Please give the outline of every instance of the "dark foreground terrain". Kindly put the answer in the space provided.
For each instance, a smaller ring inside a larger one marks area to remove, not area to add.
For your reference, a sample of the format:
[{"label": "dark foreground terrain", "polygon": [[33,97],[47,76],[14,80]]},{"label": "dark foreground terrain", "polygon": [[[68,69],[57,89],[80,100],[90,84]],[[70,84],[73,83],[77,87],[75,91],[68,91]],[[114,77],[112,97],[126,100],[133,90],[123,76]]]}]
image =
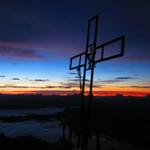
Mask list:
[{"label": "dark foreground terrain", "polygon": [[40,140],[32,137],[23,137],[9,138],[2,134],[0,134],[0,149],[3,150],[12,150],[10,149],[17,150],[70,150],[70,146],[69,143],[62,141],[61,140],[55,143],[51,143],[43,141]]},{"label": "dark foreground terrain", "polygon": [[[144,147],[150,148],[150,96],[142,97],[126,97],[119,95],[114,97],[94,97],[93,102],[92,108],[91,123],[91,134],[95,135],[98,133],[108,135],[115,138]],[[6,95],[0,95],[0,109],[6,109],[31,108],[35,108],[48,107],[52,106],[65,108],[65,111],[58,113],[54,115],[36,115],[32,114],[27,116],[21,117],[0,117],[1,122],[11,122],[33,120],[41,121],[54,120],[52,119],[59,120],[64,120],[67,127],[71,126],[72,130],[75,134],[79,134],[80,130],[79,131],[80,109],[80,95],[66,96],[48,96],[34,95],[36,96],[30,95],[16,95],[12,96]],[[17,137],[12,139],[4,136],[2,133],[0,136],[0,148],[7,149],[13,148],[14,149],[22,149],[20,150],[29,149],[40,149],[65,150],[70,149],[70,145],[62,141],[59,141],[55,143],[50,143],[43,141],[30,137]],[[88,102],[88,98],[86,96],[85,100],[85,104],[89,103]]]},{"label": "dark foreground terrain", "polygon": [[[105,97],[101,98],[97,97],[94,98],[93,101],[91,116],[90,120],[90,131],[89,131],[91,135],[103,134],[108,135],[115,138],[119,140],[119,139],[127,142],[128,143],[132,143],[138,146],[140,146],[145,147],[150,149],[150,98],[149,96],[142,98],[144,97],[124,97],[120,95],[119,96],[113,97]],[[67,109],[65,112],[65,123],[72,128],[72,132],[73,132],[78,136],[80,133],[80,111],[77,107],[73,109]],[[88,117],[87,116],[85,112],[84,118]]]}]

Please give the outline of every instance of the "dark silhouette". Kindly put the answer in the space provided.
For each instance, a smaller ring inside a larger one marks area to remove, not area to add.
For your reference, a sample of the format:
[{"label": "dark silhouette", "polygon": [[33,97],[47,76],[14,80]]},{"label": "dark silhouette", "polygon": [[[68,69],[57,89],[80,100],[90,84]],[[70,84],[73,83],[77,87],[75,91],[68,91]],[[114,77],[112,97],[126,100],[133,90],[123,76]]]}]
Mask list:
[{"label": "dark silhouette", "polygon": [[[91,119],[92,122],[90,130],[89,139],[93,135],[97,137],[97,148],[101,146],[100,140],[103,135],[108,135],[111,137],[131,143],[133,143],[138,146],[141,146],[150,148],[150,117],[149,119],[150,113],[150,96],[140,97],[133,97],[117,96],[119,95],[112,97],[93,97],[93,109]],[[80,107],[79,103],[80,97],[79,95],[61,96],[53,96],[31,95],[0,95],[0,103],[1,109],[10,108],[16,109],[19,108],[35,108],[48,107],[52,106],[61,107],[65,108],[64,112],[59,113],[51,115],[39,115],[31,114],[27,116],[17,116],[11,117],[13,116],[0,117],[0,122],[17,122],[30,120],[43,121],[48,121],[56,119],[62,120],[62,126],[65,128],[62,131],[62,135],[59,136],[65,139],[70,139],[70,144],[73,139],[73,132],[77,137],[75,146],[78,147],[83,142],[80,136]],[[8,143],[10,138],[0,135],[0,149],[2,146],[9,146]],[[85,104],[87,105],[88,95],[85,98]],[[67,127],[70,132],[69,136],[67,133]],[[19,143],[17,141],[15,139],[15,144]],[[21,142],[23,142],[23,137]]]},{"label": "dark silhouette", "polygon": [[0,94],[0,109],[16,109],[37,108],[51,107],[51,106],[63,108],[70,107],[74,106],[75,107],[79,106],[79,102],[80,96],[78,95],[59,96],[57,95],[46,96],[38,95],[6,95]]},{"label": "dark silhouette", "polygon": [[[98,26],[98,22],[99,16],[97,15],[88,20],[88,26],[87,32],[86,47],[86,51],[82,53],[72,57],[70,60],[70,70],[77,69],[77,70],[79,73],[80,84],[81,90],[81,99],[80,114],[81,112],[80,119],[80,132],[82,139],[84,136],[85,140],[84,139],[85,143],[84,142],[85,150],[86,150],[88,145],[88,136],[90,128],[91,120],[92,106],[93,88],[94,69],[96,64],[100,62],[116,58],[120,57],[124,55],[125,37],[126,36],[122,36],[118,38],[112,40],[103,44],[97,46],[97,40]],[[116,42],[120,42],[121,44],[121,49],[119,53],[114,55],[108,56],[106,56],[104,55],[105,47],[114,43]],[[90,87],[88,104],[89,105],[85,106],[84,101],[85,88],[86,76],[87,71],[91,71],[90,78]],[[96,53],[99,49],[101,52],[101,57],[97,59],[96,58]],[[81,67],[84,67],[83,73],[82,86],[81,85],[81,70],[80,72]],[[74,66],[73,65],[73,60],[76,60],[74,59],[78,59],[78,65]],[[94,22],[94,26],[93,30],[94,30],[92,35],[92,25]],[[82,63],[81,59],[84,57],[84,63]],[[93,36],[92,39],[91,41],[91,36]]]},{"label": "dark silhouette", "polygon": [[[89,140],[92,135],[96,136],[97,145],[97,149],[100,149],[100,137],[104,135],[108,135],[117,139],[122,140],[128,143],[132,143],[136,145],[141,147],[150,148],[150,140],[149,136],[150,130],[150,121],[149,117],[150,113],[150,98],[146,97],[132,97],[116,96],[114,97],[94,97],[93,100],[93,109],[91,117],[91,122],[92,122],[89,134]],[[78,108],[71,108],[73,109],[69,109],[65,110],[64,115],[64,119],[65,128],[71,128],[70,132],[74,133],[77,137],[77,142],[76,146],[78,146],[82,143],[80,136],[80,109]],[[88,98],[89,97],[85,97],[85,99]]]},{"label": "dark silhouette", "polygon": [[9,138],[2,134],[0,134],[0,148],[5,150],[15,149],[16,150],[31,150],[29,149],[38,150],[51,150],[49,149],[54,150],[70,150],[71,146],[66,142],[62,141],[61,140],[56,143],[51,143],[44,141],[31,137],[27,136],[23,136],[14,138]]}]

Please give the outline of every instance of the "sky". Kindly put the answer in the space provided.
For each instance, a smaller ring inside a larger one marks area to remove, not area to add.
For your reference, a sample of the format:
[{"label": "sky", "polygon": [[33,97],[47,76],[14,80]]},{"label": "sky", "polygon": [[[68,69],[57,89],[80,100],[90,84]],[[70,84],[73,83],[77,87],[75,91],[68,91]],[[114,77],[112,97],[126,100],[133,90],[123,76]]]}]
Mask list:
[{"label": "sky", "polygon": [[[42,94],[46,95],[57,94],[63,95],[70,94],[79,93],[79,84],[77,70],[69,70],[69,65],[70,57],[71,57],[86,50],[86,40],[87,24],[89,19],[97,14],[99,15],[99,24],[97,45],[99,45],[122,35],[126,35],[125,52],[125,56],[96,64],[94,76],[94,87],[93,91],[94,95],[114,95],[118,94],[138,96],[144,96],[150,93],[150,37],[150,8],[149,10],[150,0],[77,0],[1,0],[0,9],[0,93],[5,94]],[[108,48],[111,54],[116,51],[111,47],[112,49]],[[86,89],[88,92],[88,81],[87,83]],[[89,74],[87,74],[87,82],[88,78]]]}]

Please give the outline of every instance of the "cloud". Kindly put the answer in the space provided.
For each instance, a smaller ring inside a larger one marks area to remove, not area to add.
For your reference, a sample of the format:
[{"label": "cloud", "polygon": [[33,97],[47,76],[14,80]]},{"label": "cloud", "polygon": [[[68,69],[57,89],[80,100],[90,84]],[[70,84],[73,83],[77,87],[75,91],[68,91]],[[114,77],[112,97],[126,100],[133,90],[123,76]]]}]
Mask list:
[{"label": "cloud", "polygon": [[114,79],[119,80],[125,80],[132,79],[136,79],[132,77],[118,77]]},{"label": "cloud", "polygon": [[106,80],[98,80],[98,82],[103,83],[109,84],[114,83],[123,82],[127,80],[130,80],[135,79],[137,78],[129,77],[115,77],[117,78]]},{"label": "cloud", "polygon": [[9,85],[1,85],[0,88],[11,88],[15,89],[19,88],[20,89],[25,89],[23,88],[27,89],[29,88],[40,89],[46,88],[47,87],[43,87],[33,86],[19,86],[11,84],[7,84]]},{"label": "cloud", "polygon": [[37,89],[43,89],[41,90],[46,89],[56,89],[54,88],[63,89],[68,89],[76,87],[79,87],[79,84],[72,82],[70,83],[60,83],[60,85],[52,86],[54,85],[42,86],[19,86],[12,84],[1,85],[0,88],[10,88],[17,89],[17,88],[21,89],[26,88],[26,89],[30,88]]},{"label": "cloud", "polygon": [[[93,85],[93,88],[100,88],[104,87],[104,85]],[[86,87],[90,87],[90,85],[86,85]]]},{"label": "cloud", "polygon": [[45,87],[46,88],[52,89],[55,88],[63,88],[63,86],[54,86],[50,85]]},{"label": "cloud", "polygon": [[44,88],[51,88],[49,89],[58,88],[64,89],[62,88],[67,89],[73,88],[72,87],[72,86],[65,84],[67,85],[63,85],[53,86],[49,85],[51,86],[47,86]]},{"label": "cloud", "polygon": [[44,57],[42,56],[38,54],[37,55],[37,50],[26,48],[16,48],[11,46],[1,45],[0,46],[0,56],[4,56],[15,57],[21,58],[32,59],[40,59]]},{"label": "cloud", "polygon": [[41,82],[48,82],[50,80],[46,79],[35,79],[30,81]]},{"label": "cloud", "polygon": [[27,86],[21,86],[9,85],[2,85],[4,86],[0,86],[0,88],[30,88]]},{"label": "cloud", "polygon": [[99,80],[100,83],[106,83],[111,84],[112,83],[121,82],[121,80],[115,79],[111,79],[109,80]]},{"label": "cloud", "polygon": [[4,75],[0,75],[0,79],[1,78],[7,77]]},{"label": "cloud", "polygon": [[[61,83],[61,84],[62,85],[57,87],[67,89],[76,88],[80,88],[80,85],[79,80],[75,79],[74,80],[70,80],[70,81],[65,83]],[[99,85],[95,84],[94,86],[93,84],[93,88],[102,88],[103,86],[104,85]],[[89,83],[85,85],[85,86],[89,88],[90,87]],[[87,81],[89,81],[88,79]],[[78,81],[78,82],[77,83],[77,81]]]},{"label": "cloud", "polygon": [[63,82],[60,83],[60,86],[67,89],[72,88],[79,88],[79,82],[73,81],[72,80],[70,81],[65,83]]},{"label": "cloud", "polygon": [[[79,82],[80,80],[80,78],[76,78],[74,79],[70,79],[69,82],[71,81],[72,82]],[[86,83],[87,82],[91,81],[89,79],[85,79]],[[82,79],[81,80],[82,82]]]},{"label": "cloud", "polygon": [[129,86],[132,88],[146,88],[144,89],[150,88],[150,86]]},{"label": "cloud", "polygon": [[77,73],[71,72],[68,73],[71,75],[77,75]]},{"label": "cloud", "polygon": [[12,78],[12,80],[21,80],[18,78]]},{"label": "cloud", "polygon": [[138,61],[145,62],[149,62],[150,58],[150,56],[148,53],[147,55],[145,54],[146,55],[142,54],[141,55],[137,55],[127,56],[125,60],[125,61],[128,60],[126,61],[136,62],[140,62]]},{"label": "cloud", "polygon": [[46,88],[50,88],[51,89],[56,87],[57,86],[53,86],[49,85],[50,86],[46,86]]}]

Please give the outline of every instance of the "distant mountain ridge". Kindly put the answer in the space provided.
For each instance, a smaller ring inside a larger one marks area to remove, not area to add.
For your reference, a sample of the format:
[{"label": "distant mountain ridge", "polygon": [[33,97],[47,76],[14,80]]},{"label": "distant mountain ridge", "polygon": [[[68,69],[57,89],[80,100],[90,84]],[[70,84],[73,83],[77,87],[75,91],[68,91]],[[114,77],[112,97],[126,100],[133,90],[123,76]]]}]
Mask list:
[{"label": "distant mountain ridge", "polygon": [[[80,95],[73,95],[63,96],[53,95],[49,96],[35,95],[6,95],[0,94],[0,109],[5,108],[9,109],[10,108],[16,109],[19,108],[38,108],[54,106],[57,107],[79,107],[80,105]],[[118,95],[116,96],[104,97],[94,97],[93,99],[94,103],[92,104],[103,103],[107,103],[111,104],[111,103],[115,104],[115,103],[119,104],[123,104],[125,105],[129,103],[138,104],[144,104],[146,103],[148,107],[150,104],[150,96],[142,97],[134,97],[128,96],[130,97]],[[85,99],[85,103],[88,102],[88,98],[86,95]]]}]

